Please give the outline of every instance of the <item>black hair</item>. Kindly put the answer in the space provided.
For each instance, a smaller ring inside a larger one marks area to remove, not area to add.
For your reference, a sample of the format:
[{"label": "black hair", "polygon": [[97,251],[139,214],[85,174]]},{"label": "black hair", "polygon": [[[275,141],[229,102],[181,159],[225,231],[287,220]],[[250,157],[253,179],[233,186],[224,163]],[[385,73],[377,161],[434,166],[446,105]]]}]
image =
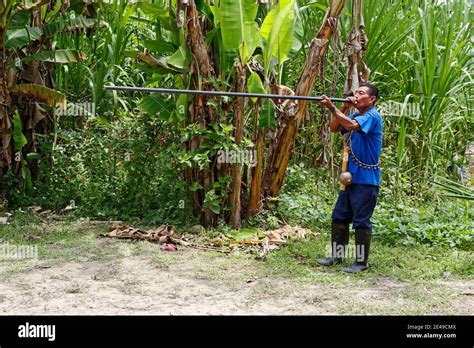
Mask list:
[{"label": "black hair", "polygon": [[362,83],[364,84],[360,84],[359,87],[366,87],[370,90],[369,91],[370,96],[375,96],[377,101],[379,96],[379,92],[377,88],[374,84],[368,83]]}]

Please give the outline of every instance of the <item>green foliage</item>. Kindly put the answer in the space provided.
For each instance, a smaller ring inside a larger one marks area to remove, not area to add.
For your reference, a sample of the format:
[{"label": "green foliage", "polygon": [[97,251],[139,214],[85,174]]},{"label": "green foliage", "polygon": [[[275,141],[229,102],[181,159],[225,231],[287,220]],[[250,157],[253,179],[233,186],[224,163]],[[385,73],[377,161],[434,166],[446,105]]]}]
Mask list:
[{"label": "green foliage", "polygon": [[38,39],[41,35],[41,29],[37,27],[26,27],[28,28],[20,27],[11,27],[7,30],[6,34],[5,47],[8,48],[15,48],[24,46],[30,42]]},{"label": "green foliage", "polygon": [[468,95],[472,93],[472,60],[469,53],[472,46],[469,42],[469,2],[464,0],[440,2],[421,2],[412,0],[396,2],[388,1],[376,1],[372,6],[364,6],[364,13],[366,20],[366,32],[370,40],[364,57],[372,72],[371,80],[378,84],[383,100],[398,102],[401,108],[383,107],[385,134],[385,143],[389,145],[388,151],[397,157],[395,179],[398,184],[403,176],[418,184],[415,190],[419,194],[426,190],[430,179],[435,175],[447,176],[446,169],[449,165],[453,165],[453,158],[463,156],[467,145],[472,139],[472,130],[474,125],[470,116],[470,101]]},{"label": "green foliage", "polygon": [[438,177],[434,183],[444,191],[442,194],[442,196],[464,200],[474,201],[474,190],[459,183],[452,180],[446,179],[447,178]]},{"label": "green foliage", "polygon": [[[151,116],[138,118],[122,115],[112,122],[90,121],[89,127],[72,132],[59,130],[60,138],[55,154],[55,168],[48,174],[46,168],[42,168],[41,173],[45,173],[36,184],[36,190],[40,204],[45,207],[56,208],[64,207],[73,199],[77,207],[76,214],[81,215],[128,220],[138,218],[150,223],[179,223],[183,221],[189,222],[192,212],[182,177],[176,176],[176,169],[179,165],[173,152],[176,148],[167,148],[164,144],[171,142],[175,134],[169,130],[164,134],[160,132],[163,122]],[[41,166],[47,166],[47,162],[41,162]]]},{"label": "green foliage", "polygon": [[65,63],[78,62],[84,59],[84,54],[76,50],[58,50],[54,51],[43,51],[39,53],[25,57],[24,60],[25,62],[32,61],[41,61],[59,63]]}]

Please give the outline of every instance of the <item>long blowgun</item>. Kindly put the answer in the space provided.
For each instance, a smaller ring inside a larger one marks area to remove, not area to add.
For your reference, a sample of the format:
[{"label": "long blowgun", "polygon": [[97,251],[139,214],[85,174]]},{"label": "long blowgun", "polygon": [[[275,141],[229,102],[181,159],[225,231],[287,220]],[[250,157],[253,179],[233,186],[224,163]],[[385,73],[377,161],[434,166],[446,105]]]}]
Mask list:
[{"label": "long blowgun", "polygon": [[[313,96],[283,95],[275,94],[246,93],[234,92],[209,91],[197,90],[179,89],[157,88],[134,87],[124,86],[105,86],[104,89],[107,90],[126,91],[139,92],[150,92],[169,94],[182,94],[201,95],[218,96],[241,97],[249,97],[262,98],[279,99],[288,100],[286,99],[299,100],[318,101],[322,101],[323,97]],[[328,98],[334,102],[349,102],[349,99],[345,98]]]}]

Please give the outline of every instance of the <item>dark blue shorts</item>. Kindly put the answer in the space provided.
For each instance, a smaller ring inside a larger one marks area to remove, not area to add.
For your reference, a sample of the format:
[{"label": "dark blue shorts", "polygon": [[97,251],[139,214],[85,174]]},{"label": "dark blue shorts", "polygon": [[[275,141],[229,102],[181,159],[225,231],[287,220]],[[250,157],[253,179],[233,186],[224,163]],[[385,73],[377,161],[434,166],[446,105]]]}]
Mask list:
[{"label": "dark blue shorts", "polygon": [[344,191],[340,191],[335,207],[332,214],[332,221],[342,223],[353,223],[353,229],[370,229],[372,226],[370,219],[372,216],[375,208],[379,190],[379,186],[359,184],[350,184]]}]

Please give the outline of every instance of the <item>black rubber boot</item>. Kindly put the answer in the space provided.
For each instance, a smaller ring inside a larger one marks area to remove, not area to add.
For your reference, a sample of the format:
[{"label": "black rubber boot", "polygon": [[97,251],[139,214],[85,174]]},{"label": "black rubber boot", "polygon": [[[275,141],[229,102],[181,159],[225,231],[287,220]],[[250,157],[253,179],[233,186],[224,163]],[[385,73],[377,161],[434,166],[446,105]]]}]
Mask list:
[{"label": "black rubber boot", "polygon": [[371,238],[372,233],[371,229],[355,229],[356,253],[356,261],[349,267],[342,269],[343,272],[348,273],[356,273],[367,270],[369,268],[368,261],[368,257],[370,248]]},{"label": "black rubber boot", "polygon": [[349,240],[349,224],[333,222],[331,228],[331,246],[332,252],[330,257],[323,259],[318,259],[317,262],[320,265],[326,266],[330,266],[334,264],[338,264],[342,263],[345,256],[345,251],[347,247]]}]

